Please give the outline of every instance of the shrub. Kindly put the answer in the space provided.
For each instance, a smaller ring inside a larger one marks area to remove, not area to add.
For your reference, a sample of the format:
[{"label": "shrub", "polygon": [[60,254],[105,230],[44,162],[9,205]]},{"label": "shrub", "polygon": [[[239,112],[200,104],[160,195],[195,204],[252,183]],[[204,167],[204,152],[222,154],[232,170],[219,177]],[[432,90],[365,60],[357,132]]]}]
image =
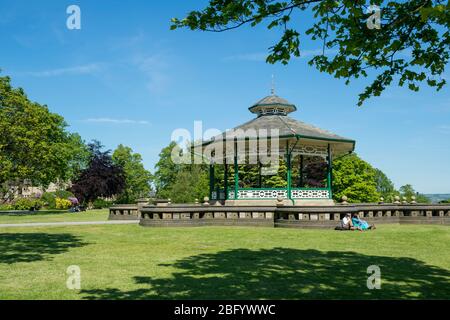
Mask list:
[{"label": "shrub", "polygon": [[56,205],[56,200],[57,198],[62,199],[66,199],[71,200],[69,199],[73,198],[73,194],[71,192],[63,190],[59,190],[55,192],[45,192],[41,197],[42,201],[44,202],[46,207],[49,209],[59,209]]},{"label": "shrub", "polygon": [[14,208],[12,204],[3,204],[1,205],[0,206],[0,211],[5,211],[14,210]]},{"label": "shrub", "polygon": [[72,192],[64,190],[59,190],[55,192],[54,191],[55,196],[62,199],[67,199],[71,197],[74,197],[74,194]]},{"label": "shrub", "polygon": [[15,210],[39,210],[44,204],[42,200],[33,198],[17,198],[19,199],[14,200],[12,204],[12,208]]},{"label": "shrub", "polygon": [[56,209],[56,196],[54,192],[46,192],[42,195],[41,199],[44,203],[45,206],[49,209]]},{"label": "shrub", "polygon": [[72,202],[70,200],[59,198],[57,197],[55,200],[56,205],[56,209],[66,210],[68,209],[72,206]]},{"label": "shrub", "polygon": [[70,201],[72,206],[76,206],[79,205],[79,202],[77,198],[75,197],[68,197],[70,198],[66,199]]},{"label": "shrub", "polygon": [[103,199],[96,199],[93,203],[93,208],[96,209],[101,209],[110,207],[112,205],[112,201],[108,201]]}]

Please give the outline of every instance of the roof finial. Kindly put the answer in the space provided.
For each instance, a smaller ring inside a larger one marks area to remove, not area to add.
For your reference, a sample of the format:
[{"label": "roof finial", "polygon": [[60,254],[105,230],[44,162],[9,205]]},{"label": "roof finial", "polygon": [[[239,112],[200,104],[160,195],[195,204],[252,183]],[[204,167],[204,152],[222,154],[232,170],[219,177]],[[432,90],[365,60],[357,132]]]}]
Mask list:
[{"label": "roof finial", "polygon": [[275,95],[275,77],[273,73],[272,76],[272,80],[271,91],[271,95]]}]

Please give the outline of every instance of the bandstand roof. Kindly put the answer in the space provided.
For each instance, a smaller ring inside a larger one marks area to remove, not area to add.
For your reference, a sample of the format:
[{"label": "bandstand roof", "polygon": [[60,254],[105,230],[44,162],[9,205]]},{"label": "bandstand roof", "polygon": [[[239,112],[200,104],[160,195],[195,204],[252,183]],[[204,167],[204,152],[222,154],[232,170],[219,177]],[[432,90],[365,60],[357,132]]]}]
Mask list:
[{"label": "bandstand roof", "polygon": [[267,134],[270,135],[272,129],[278,129],[278,133],[280,140],[290,140],[297,141],[297,144],[309,146],[317,145],[318,146],[331,146],[333,154],[336,155],[351,153],[355,147],[355,141],[328,131],[292,118],[288,114],[297,110],[296,106],[284,99],[273,94],[260,100],[249,108],[252,113],[256,113],[257,117],[245,123],[214,137],[210,141],[206,141],[201,145],[210,147],[216,142],[221,142],[225,139],[228,132],[239,130],[245,131],[245,139],[258,139],[258,132],[261,128],[267,130]]},{"label": "bandstand roof", "polygon": [[264,110],[269,113],[273,113],[274,108],[279,110],[285,114],[296,111],[297,109],[295,105],[280,97],[274,94],[266,97],[260,100],[249,108],[252,113],[256,113],[260,114]]},{"label": "bandstand roof", "polygon": [[[280,137],[299,136],[305,138],[344,141],[354,142],[353,140],[340,136],[331,132],[297,120],[288,116],[278,115],[263,115],[236,127],[232,130],[242,129],[241,130],[255,129],[256,133],[260,129],[266,129],[270,133],[270,129],[278,129]],[[214,139],[221,138],[221,136],[218,136]]]}]

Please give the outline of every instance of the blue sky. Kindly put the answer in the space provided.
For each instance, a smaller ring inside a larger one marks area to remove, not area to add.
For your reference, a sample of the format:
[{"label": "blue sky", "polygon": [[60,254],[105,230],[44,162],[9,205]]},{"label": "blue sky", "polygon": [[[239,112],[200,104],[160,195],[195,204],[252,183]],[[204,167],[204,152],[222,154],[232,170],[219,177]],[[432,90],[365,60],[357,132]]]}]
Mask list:
[{"label": "blue sky", "polygon": [[[299,110],[292,117],[356,140],[358,154],[388,175],[397,187],[410,182],[421,193],[450,193],[450,96],[448,86],[440,92],[424,87],[417,94],[404,88],[392,87],[380,97],[372,99],[361,108],[356,107],[357,96],[367,84],[368,80],[358,80],[349,86],[308,66],[307,61],[322,46],[302,36],[303,58],[296,59],[287,66],[265,64],[264,59],[268,47],[275,43],[280,33],[276,30],[268,31],[264,27],[246,28],[219,34],[196,32],[185,30],[169,31],[170,18],[184,16],[189,10],[201,8],[206,1],[171,0],[167,1],[120,1],[116,0],[82,1],[48,0],[44,1],[0,0],[0,66],[3,75],[11,75],[14,86],[23,87],[32,100],[48,105],[51,110],[64,116],[72,131],[79,132],[84,140],[98,139],[111,150],[121,143],[127,145],[142,154],[146,167],[152,171],[161,148],[169,143],[172,131],[177,128],[185,128],[192,131],[195,119],[203,121],[204,128],[229,129],[252,118],[247,108],[261,98],[269,94],[272,74],[276,76],[276,93],[296,104]],[[66,8],[73,4],[80,5],[82,16],[82,30],[68,30],[66,26]]]}]

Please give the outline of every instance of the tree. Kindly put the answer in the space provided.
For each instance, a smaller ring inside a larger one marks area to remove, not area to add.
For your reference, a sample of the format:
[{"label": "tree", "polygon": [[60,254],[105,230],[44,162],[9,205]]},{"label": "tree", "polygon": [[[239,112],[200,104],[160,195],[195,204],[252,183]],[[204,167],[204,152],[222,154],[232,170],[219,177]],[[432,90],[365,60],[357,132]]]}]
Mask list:
[{"label": "tree", "polygon": [[421,203],[430,203],[431,201],[429,198],[424,195],[417,192],[416,192],[411,184],[407,184],[405,185],[400,187],[399,192],[400,190],[400,194],[402,197],[406,197],[410,201],[413,196],[416,198],[416,202]]},{"label": "tree", "polygon": [[115,164],[123,168],[125,175],[125,187],[118,200],[119,202],[128,203],[134,203],[139,197],[148,197],[151,190],[151,183],[152,177],[150,172],[145,169],[142,163],[142,157],[139,153],[134,153],[130,147],[125,147],[121,143],[113,153],[112,159]]},{"label": "tree", "polygon": [[333,196],[335,200],[340,201],[342,196],[346,196],[349,202],[379,202],[380,194],[377,190],[377,184],[375,179],[376,175],[375,169],[369,164],[360,158],[355,154],[351,154],[337,159],[333,163]]},{"label": "tree", "polygon": [[398,194],[398,191],[396,191],[394,185],[391,180],[387,177],[385,173],[378,169],[375,169],[375,174],[376,188],[378,192],[385,200],[389,200],[393,198],[394,196]]},{"label": "tree", "polygon": [[319,157],[305,157],[306,159],[310,158],[310,161],[305,161],[306,163],[303,169],[303,181],[305,187],[317,188],[326,187],[326,182],[328,170],[328,165],[324,160]]},{"label": "tree", "polygon": [[13,185],[20,192],[24,183],[28,181],[31,185],[47,187],[51,182],[68,181],[86,164],[87,156],[87,151],[86,147],[78,134],[69,133],[66,129],[67,125],[62,116],[50,112],[46,106],[30,101],[21,88],[12,88],[9,77],[0,77],[0,183],[7,191]]},{"label": "tree", "polygon": [[[273,175],[263,175],[262,177],[262,181],[263,187],[272,188],[286,188],[287,186],[287,164],[284,156],[280,156],[279,159],[279,164],[278,171]],[[241,175],[239,173],[239,180]],[[255,164],[251,166],[255,167]]]},{"label": "tree", "polygon": [[110,150],[102,151],[103,146],[97,141],[94,141],[88,145],[90,156],[88,167],[86,169],[82,170],[79,176],[73,183],[71,190],[83,204],[91,203],[98,198],[102,197],[112,197],[121,194],[125,188],[125,173],[122,167],[114,163],[110,154]]},{"label": "tree", "polygon": [[175,142],[171,142],[167,147],[163,148],[159,155],[159,160],[155,166],[154,181],[156,188],[156,192],[158,197],[163,198],[169,198],[171,186],[175,183],[177,174],[181,171],[182,165],[174,163],[172,159],[172,151],[176,144]]},{"label": "tree", "polygon": [[[282,155],[279,158],[278,168],[271,168],[270,165],[262,165],[261,172],[262,173],[261,180],[261,188],[285,188],[287,184],[286,175],[287,177],[287,164]],[[259,182],[259,169],[257,164],[248,164],[248,158],[247,163],[238,165],[239,183],[240,188],[254,188],[258,186]],[[229,165],[228,186],[234,186],[234,165]],[[222,173],[218,176],[221,177]],[[278,169],[275,172],[274,169]],[[223,183],[221,185],[223,188]]]},{"label": "tree", "polygon": [[[221,32],[247,25],[254,27],[266,21],[268,30],[277,27],[282,27],[282,35],[279,41],[271,47],[266,62],[287,64],[291,58],[301,56],[299,23],[309,12],[314,17],[310,26],[305,26],[306,34],[314,41],[320,41],[322,52],[315,55],[308,63],[312,66],[337,78],[346,79],[346,85],[352,79],[368,76],[369,69],[373,71],[373,81],[359,96],[358,105],[362,105],[365,100],[372,96],[379,96],[383,90],[397,80],[399,86],[407,85],[412,91],[418,91],[420,83],[424,82],[440,91],[446,82],[443,76],[449,58],[450,38],[449,34],[450,14],[449,2],[442,0],[422,0],[400,1],[366,0],[362,1],[346,0],[293,0],[285,1],[263,0],[256,1],[252,0],[210,0],[209,5],[202,10],[192,11],[183,19],[173,18],[171,29],[185,27],[195,30]],[[370,5],[381,6],[381,19],[377,20],[377,9]],[[302,19],[293,15],[295,11],[303,15]]]},{"label": "tree", "polygon": [[416,195],[416,193],[412,185],[411,184],[407,184],[403,186],[401,186],[399,190],[402,197],[405,197],[410,199],[411,197]]},{"label": "tree", "polygon": [[[177,144],[172,141],[167,147],[163,148],[159,155],[159,160],[155,167],[154,180],[157,196],[161,198],[170,198],[174,203],[187,202],[194,202],[195,199],[202,199],[209,194],[209,177],[208,166],[205,164],[183,164],[175,163],[172,158],[172,153]],[[182,150],[182,152],[190,152],[187,150]]]},{"label": "tree", "polygon": [[193,203],[197,199],[201,201],[205,196],[208,196],[209,192],[209,180],[208,173],[203,169],[201,165],[193,165],[191,166],[187,166],[182,170],[177,173],[175,181],[170,187],[169,191],[168,196],[174,203]]}]

